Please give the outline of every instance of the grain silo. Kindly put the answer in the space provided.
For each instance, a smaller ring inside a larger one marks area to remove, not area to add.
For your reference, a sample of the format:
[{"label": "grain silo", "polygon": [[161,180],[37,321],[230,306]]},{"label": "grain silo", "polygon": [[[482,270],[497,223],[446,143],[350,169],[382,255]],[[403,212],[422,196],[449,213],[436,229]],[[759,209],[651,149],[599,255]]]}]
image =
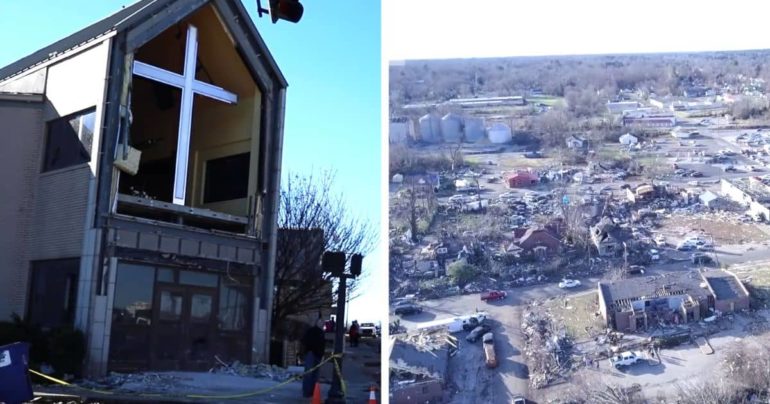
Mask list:
[{"label": "grain silo", "polygon": [[445,142],[456,143],[463,140],[463,120],[461,116],[451,113],[447,113],[441,120],[441,132]]},{"label": "grain silo", "polygon": [[485,123],[483,118],[473,117],[467,117],[464,122],[464,134],[466,142],[479,142],[483,140],[485,136]]},{"label": "grain silo", "polygon": [[431,114],[427,114],[419,119],[420,138],[423,142],[432,143],[437,143],[441,142],[442,138],[441,133],[441,122],[440,118]]},{"label": "grain silo", "polygon": [[389,142],[392,144],[406,143],[410,138],[414,138],[414,130],[413,123],[408,117],[400,117],[398,118],[391,118],[389,126]]},{"label": "grain silo", "polygon": [[491,143],[499,144],[511,142],[512,136],[511,128],[507,125],[503,123],[494,123],[487,129],[489,139]]}]

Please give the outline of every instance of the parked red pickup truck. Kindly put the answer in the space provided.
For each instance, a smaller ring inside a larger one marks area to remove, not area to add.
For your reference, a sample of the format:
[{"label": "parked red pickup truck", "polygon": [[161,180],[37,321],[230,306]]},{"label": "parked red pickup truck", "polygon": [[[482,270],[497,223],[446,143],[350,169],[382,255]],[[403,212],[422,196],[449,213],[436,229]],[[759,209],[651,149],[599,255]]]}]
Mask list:
[{"label": "parked red pickup truck", "polygon": [[505,298],[508,294],[504,291],[494,290],[490,291],[488,291],[480,293],[480,299],[483,301],[501,300]]}]

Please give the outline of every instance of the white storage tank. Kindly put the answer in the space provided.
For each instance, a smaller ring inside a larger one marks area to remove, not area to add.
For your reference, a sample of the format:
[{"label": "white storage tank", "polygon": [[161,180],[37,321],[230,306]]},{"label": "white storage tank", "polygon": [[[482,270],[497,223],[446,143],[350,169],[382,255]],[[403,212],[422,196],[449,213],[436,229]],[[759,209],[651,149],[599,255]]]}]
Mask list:
[{"label": "white storage tank", "polygon": [[463,120],[461,116],[451,113],[447,113],[441,120],[441,132],[445,142],[457,143],[463,140]]},{"label": "white storage tank", "polygon": [[406,143],[409,139],[414,137],[413,122],[406,117],[401,117],[397,118],[391,118],[389,126],[389,142],[392,144]]},{"label": "white storage tank", "polygon": [[512,133],[511,128],[507,125],[503,123],[494,123],[489,127],[487,131],[490,142],[496,144],[507,143],[512,141]]},{"label": "white storage tank", "polygon": [[440,118],[431,114],[427,114],[419,119],[420,137],[423,142],[432,143],[438,143],[442,141],[441,132],[441,122]]},{"label": "white storage tank", "polygon": [[467,117],[464,122],[464,138],[466,142],[479,142],[485,139],[485,123],[483,118],[473,117]]}]

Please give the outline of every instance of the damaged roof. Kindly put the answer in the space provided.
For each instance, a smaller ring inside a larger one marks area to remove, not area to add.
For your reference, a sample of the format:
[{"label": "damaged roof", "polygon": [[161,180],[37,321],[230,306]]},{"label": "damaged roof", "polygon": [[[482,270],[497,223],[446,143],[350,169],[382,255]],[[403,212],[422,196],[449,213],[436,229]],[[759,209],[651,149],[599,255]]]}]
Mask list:
[{"label": "damaged roof", "polygon": [[448,369],[449,359],[449,343],[444,343],[439,346],[423,347],[419,347],[414,343],[397,338],[393,342],[390,353],[390,367],[394,369],[403,370],[416,374],[444,380]]},{"label": "damaged roof", "polygon": [[600,291],[607,307],[622,306],[631,301],[678,295],[688,295],[694,298],[708,297],[711,292],[705,287],[700,287],[704,280],[697,271],[686,271],[670,273],[664,275],[641,278],[632,278],[609,282],[599,282]]},{"label": "damaged roof", "polygon": [[[0,82],[24,72],[36,66],[46,62],[68,51],[88,44],[112,32],[122,32],[128,30],[145,21],[155,17],[164,10],[179,2],[193,4],[191,0],[141,0],[125,7],[111,15],[88,26],[60,40],[18,60],[0,69]],[[259,57],[264,59],[272,74],[286,87],[286,82],[285,78],[278,68],[275,61],[268,51],[265,44],[240,0],[228,0],[224,2],[229,4],[238,17],[237,25],[244,22],[245,30],[256,39],[256,45],[265,51]],[[216,1],[209,1],[202,4],[209,3],[221,3]]]},{"label": "damaged roof", "polygon": [[728,300],[750,296],[747,290],[733,274],[725,271],[706,271],[701,272],[716,296],[716,300]]}]

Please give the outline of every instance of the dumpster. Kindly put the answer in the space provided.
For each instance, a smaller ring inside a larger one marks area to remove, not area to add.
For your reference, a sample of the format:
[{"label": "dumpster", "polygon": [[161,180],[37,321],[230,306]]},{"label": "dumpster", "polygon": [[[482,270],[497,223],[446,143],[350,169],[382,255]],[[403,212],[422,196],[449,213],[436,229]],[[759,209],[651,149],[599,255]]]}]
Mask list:
[{"label": "dumpster", "polygon": [[8,345],[0,346],[0,402],[4,402],[7,404],[15,404],[25,402],[33,399],[33,393],[28,371],[29,357],[29,343],[18,342]]}]

